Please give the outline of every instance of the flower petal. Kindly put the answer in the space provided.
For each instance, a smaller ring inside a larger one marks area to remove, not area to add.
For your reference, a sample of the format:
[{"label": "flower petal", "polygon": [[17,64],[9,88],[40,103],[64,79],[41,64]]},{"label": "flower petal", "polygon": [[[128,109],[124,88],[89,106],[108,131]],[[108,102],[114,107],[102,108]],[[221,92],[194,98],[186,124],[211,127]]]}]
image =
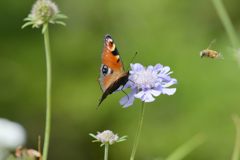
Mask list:
[{"label": "flower petal", "polygon": [[143,91],[141,91],[134,95],[136,98],[142,99],[143,95],[144,97],[145,92]]},{"label": "flower petal", "polygon": [[161,74],[165,74],[170,71],[170,67],[166,66],[162,68]]},{"label": "flower petal", "polygon": [[147,71],[153,71],[154,67],[150,65],[150,66],[147,67]]},{"label": "flower petal", "polygon": [[161,93],[161,91],[152,89],[151,88],[150,92],[154,97],[155,95],[155,97],[160,95]]},{"label": "flower petal", "polygon": [[162,91],[163,94],[172,95],[176,92],[176,88],[163,88]]},{"label": "flower petal", "polygon": [[162,85],[164,87],[170,87],[172,85],[177,83],[177,80],[172,78],[171,81]]},{"label": "flower petal", "polygon": [[160,70],[164,67],[160,64],[156,64],[154,67],[154,71],[157,72],[162,71]]},{"label": "flower petal", "polygon": [[142,99],[144,102],[153,102],[155,99],[150,92],[145,92],[145,93]]},{"label": "flower petal", "polygon": [[136,92],[136,90],[132,90],[131,94],[130,92],[127,96],[125,96],[120,100],[120,104],[123,105],[124,108],[128,107],[133,104],[135,98],[134,95]]},{"label": "flower petal", "polygon": [[144,69],[144,66],[138,63],[134,63],[136,64],[130,64],[132,71],[140,71]]}]

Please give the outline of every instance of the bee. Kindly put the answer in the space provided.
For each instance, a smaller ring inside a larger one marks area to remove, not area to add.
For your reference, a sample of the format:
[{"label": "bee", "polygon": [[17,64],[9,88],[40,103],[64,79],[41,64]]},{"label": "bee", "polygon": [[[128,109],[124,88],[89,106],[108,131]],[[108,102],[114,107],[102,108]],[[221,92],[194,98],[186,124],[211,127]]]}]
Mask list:
[{"label": "bee", "polygon": [[214,50],[206,49],[200,52],[200,56],[201,58],[205,57],[214,58],[223,58],[221,54],[218,52]]},{"label": "bee", "polygon": [[223,56],[217,51],[209,49],[211,45],[216,41],[214,39],[209,45],[207,49],[205,49],[200,52],[200,56],[201,58],[206,57],[216,59],[223,59]]}]

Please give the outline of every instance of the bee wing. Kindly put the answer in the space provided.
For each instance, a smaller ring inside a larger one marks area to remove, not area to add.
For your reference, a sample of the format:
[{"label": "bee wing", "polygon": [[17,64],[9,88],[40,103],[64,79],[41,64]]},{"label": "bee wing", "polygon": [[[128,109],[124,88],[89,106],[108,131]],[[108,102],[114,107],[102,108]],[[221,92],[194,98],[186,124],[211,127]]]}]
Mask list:
[{"label": "bee wing", "polygon": [[223,55],[220,53],[219,53],[217,58],[220,59],[224,59]]}]

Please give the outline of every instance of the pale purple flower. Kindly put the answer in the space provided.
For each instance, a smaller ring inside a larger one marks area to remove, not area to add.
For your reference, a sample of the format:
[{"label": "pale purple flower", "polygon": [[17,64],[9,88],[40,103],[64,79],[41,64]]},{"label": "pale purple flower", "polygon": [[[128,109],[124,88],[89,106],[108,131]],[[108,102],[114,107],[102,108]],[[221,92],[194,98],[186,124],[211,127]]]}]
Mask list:
[{"label": "pale purple flower", "polygon": [[171,71],[170,72],[170,67],[166,66],[165,67],[160,64],[156,64],[155,66],[151,66],[145,67],[142,65],[138,63],[134,64],[130,64],[131,68],[129,72],[129,80],[125,86],[127,88],[131,88],[131,92],[120,100],[120,104],[124,106],[125,107],[127,107],[133,104],[135,98],[141,99],[144,102],[152,102],[156,99],[153,97],[156,97],[162,94],[172,95],[176,92],[176,88],[167,88],[172,85],[177,83],[176,79],[170,77]]}]

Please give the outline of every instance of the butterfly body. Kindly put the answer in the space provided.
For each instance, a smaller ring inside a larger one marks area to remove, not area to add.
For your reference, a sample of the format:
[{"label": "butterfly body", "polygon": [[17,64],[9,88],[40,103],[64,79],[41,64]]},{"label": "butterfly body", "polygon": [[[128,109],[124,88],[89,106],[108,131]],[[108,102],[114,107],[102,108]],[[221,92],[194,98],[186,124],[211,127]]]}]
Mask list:
[{"label": "butterfly body", "polygon": [[100,75],[99,82],[103,93],[98,105],[99,106],[108,95],[111,94],[122,86],[124,86],[127,82],[129,73],[124,71],[124,67],[118,51],[114,42],[111,36],[110,35],[106,35],[104,39],[104,46],[102,54],[102,64],[100,68]]}]

